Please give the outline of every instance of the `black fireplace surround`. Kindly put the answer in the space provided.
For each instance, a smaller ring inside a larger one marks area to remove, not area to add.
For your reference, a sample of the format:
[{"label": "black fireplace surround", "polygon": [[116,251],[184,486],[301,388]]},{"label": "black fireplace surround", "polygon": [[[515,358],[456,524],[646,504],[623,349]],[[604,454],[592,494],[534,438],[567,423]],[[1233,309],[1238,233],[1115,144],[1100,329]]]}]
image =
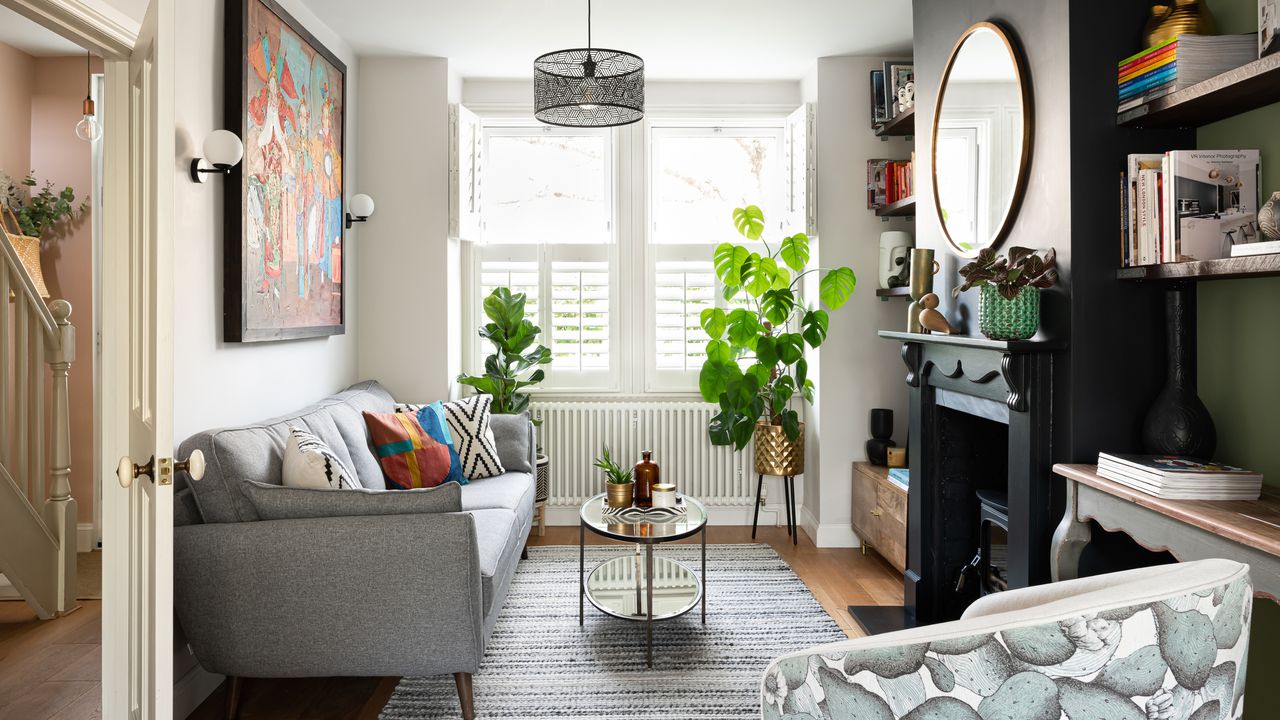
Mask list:
[{"label": "black fireplace surround", "polygon": [[956,619],[982,590],[977,578],[959,582],[981,542],[979,493],[989,496],[1004,493],[1008,504],[1008,588],[1020,588],[1049,581],[1048,552],[1055,518],[1052,476],[1052,388],[1056,343],[1035,341],[1005,342],[980,338],[885,331],[880,336],[901,342],[909,395],[909,460],[912,482],[909,490],[905,625],[920,625]]}]

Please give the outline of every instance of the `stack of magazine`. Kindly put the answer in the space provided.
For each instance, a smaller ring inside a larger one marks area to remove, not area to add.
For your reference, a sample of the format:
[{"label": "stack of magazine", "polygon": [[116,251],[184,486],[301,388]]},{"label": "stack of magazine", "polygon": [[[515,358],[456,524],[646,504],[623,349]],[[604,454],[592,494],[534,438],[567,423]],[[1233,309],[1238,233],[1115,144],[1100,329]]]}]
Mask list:
[{"label": "stack of magazine", "polygon": [[1099,453],[1098,474],[1105,478],[1157,497],[1181,500],[1255,500],[1259,499],[1262,482],[1262,474],[1223,464],[1201,462],[1188,458],[1173,456],[1117,454]]}]

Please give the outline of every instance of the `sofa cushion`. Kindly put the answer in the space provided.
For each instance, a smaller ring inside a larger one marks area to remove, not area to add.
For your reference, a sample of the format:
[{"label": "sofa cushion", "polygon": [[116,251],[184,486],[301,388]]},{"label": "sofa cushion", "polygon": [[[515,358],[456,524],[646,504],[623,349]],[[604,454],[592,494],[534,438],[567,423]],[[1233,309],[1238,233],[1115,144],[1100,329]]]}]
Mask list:
[{"label": "sofa cushion", "polygon": [[505,471],[510,472],[516,471],[530,473],[534,471],[529,462],[532,456],[532,425],[528,411],[515,415],[491,414],[490,425],[494,438],[498,457]]},{"label": "sofa cushion", "polygon": [[256,510],[240,490],[240,484],[250,481],[281,485],[283,456],[289,426],[304,426],[327,443],[352,470],[365,488],[385,489],[385,482],[368,443],[368,436],[361,415],[361,411],[390,412],[394,405],[392,398],[378,383],[370,381],[355,385],[345,391],[289,415],[246,426],[205,431],[189,438],[180,445],[179,456],[185,457],[197,448],[204,452],[207,464],[205,478],[193,484],[183,472],[176,481],[175,492],[189,486],[194,493],[203,521],[208,523],[258,520]]},{"label": "sofa cushion", "polygon": [[483,612],[486,617],[493,608],[496,589],[513,570],[521,554],[525,538],[519,531],[520,527],[516,514],[510,510],[496,509],[471,510],[475,521],[480,571],[482,584]]},{"label": "sofa cushion", "polygon": [[530,512],[533,506],[536,487],[534,476],[528,473],[510,472],[494,477],[473,480],[462,489],[463,511],[497,508],[515,511],[519,513]]},{"label": "sofa cushion", "polygon": [[309,431],[294,426],[289,433],[282,466],[282,482],[286,487],[328,489],[353,489],[361,486],[355,475],[328,444]]},{"label": "sofa cushion", "polygon": [[374,443],[375,450],[389,486],[398,489],[429,488],[441,484],[450,472],[450,455],[447,447],[431,437],[425,432],[415,416],[404,413],[374,413],[365,411],[363,415]]},{"label": "sofa cushion", "polygon": [[503,473],[504,469],[498,456],[491,425],[491,415],[492,395],[475,395],[461,400],[442,403],[455,445],[463,464],[463,473],[471,480],[496,476]]},{"label": "sofa cushion", "polygon": [[[463,472],[461,459],[457,451],[444,410],[442,402],[437,401],[428,405],[421,406],[413,413],[424,430],[428,435],[448,448],[450,459],[450,469],[445,482],[451,481],[464,485],[470,482]],[[402,412],[402,405],[397,405],[396,412]]]},{"label": "sofa cushion", "polygon": [[326,517],[461,512],[461,499],[460,486],[452,483],[433,488],[400,491],[386,490],[341,490],[287,487],[250,481],[242,485],[242,489],[262,520],[281,520]]}]

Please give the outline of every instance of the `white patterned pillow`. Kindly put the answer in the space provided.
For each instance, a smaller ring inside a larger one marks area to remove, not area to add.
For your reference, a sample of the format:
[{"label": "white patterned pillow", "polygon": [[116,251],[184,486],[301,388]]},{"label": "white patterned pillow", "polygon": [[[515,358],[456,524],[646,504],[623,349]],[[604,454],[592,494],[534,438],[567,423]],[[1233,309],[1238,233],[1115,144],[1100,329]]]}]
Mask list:
[{"label": "white patterned pillow", "polygon": [[358,489],[362,487],[355,475],[323,440],[307,430],[291,427],[283,459],[282,484],[287,487],[326,489]]},{"label": "white patterned pillow", "polygon": [[[460,400],[442,403],[455,448],[461,460],[463,475],[470,479],[480,479],[504,474],[505,469],[500,461],[490,423],[492,395],[480,394]],[[419,404],[397,403],[394,412],[415,414],[426,405]]]}]

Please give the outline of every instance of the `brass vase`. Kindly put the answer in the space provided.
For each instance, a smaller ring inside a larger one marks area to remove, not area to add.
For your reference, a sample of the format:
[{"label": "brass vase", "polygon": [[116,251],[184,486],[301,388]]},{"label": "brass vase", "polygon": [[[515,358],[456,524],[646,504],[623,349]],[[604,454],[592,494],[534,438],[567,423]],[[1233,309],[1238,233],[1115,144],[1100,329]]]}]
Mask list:
[{"label": "brass vase", "polygon": [[800,433],[794,442],[788,439],[782,426],[761,421],[757,423],[754,436],[755,450],[755,469],[758,474],[776,476],[794,476],[804,473],[805,455],[805,424],[800,422]]},{"label": "brass vase", "polygon": [[918,333],[924,332],[919,320],[920,311],[924,308],[920,302],[923,297],[933,291],[933,276],[939,271],[939,263],[935,260],[935,250],[924,248],[916,248],[911,251],[910,277],[909,290],[912,301],[908,306],[907,332]]},{"label": "brass vase", "polygon": [[1216,23],[1205,2],[1201,0],[1174,0],[1171,4],[1156,4],[1151,9],[1151,16],[1146,24],[1143,37],[1146,48],[1153,47],[1178,35],[1186,34],[1213,35],[1216,31]]},{"label": "brass vase", "polygon": [[660,482],[660,467],[651,460],[652,451],[642,451],[642,461],[634,467],[635,489],[635,503],[639,508],[652,508],[652,487]]},{"label": "brass vase", "polygon": [[633,489],[634,485],[631,481],[626,483],[607,483],[607,505],[611,508],[617,508],[619,509],[631,507],[633,500]]}]

